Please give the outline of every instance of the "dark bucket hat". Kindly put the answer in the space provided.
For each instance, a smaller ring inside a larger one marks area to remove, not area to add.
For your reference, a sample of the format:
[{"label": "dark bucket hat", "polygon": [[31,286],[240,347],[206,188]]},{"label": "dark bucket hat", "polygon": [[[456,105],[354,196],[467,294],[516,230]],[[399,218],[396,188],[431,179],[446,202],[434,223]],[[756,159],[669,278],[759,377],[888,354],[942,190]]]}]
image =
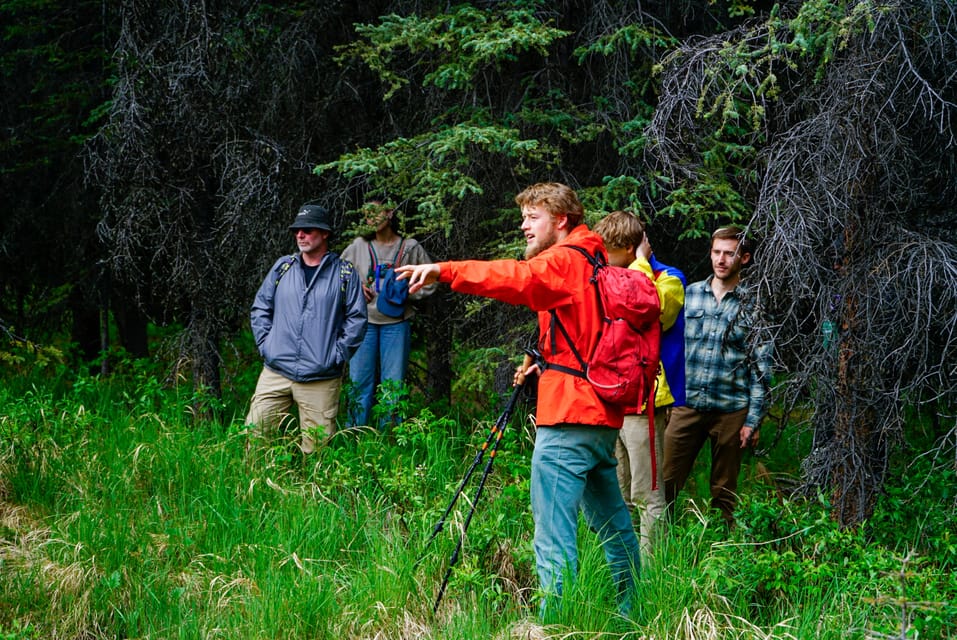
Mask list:
[{"label": "dark bucket hat", "polygon": [[321,229],[331,232],[333,231],[331,224],[329,212],[324,207],[317,205],[311,205],[307,204],[301,206],[293,223],[289,226],[289,230],[304,229],[312,228]]}]

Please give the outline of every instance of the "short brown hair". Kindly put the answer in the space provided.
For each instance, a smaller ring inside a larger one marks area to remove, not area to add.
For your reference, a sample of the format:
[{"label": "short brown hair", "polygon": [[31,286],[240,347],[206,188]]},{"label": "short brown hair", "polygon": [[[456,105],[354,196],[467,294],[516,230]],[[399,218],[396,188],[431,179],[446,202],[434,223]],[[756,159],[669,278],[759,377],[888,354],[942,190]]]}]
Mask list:
[{"label": "short brown hair", "polygon": [[729,225],[718,228],[711,235],[712,243],[716,239],[733,239],[738,241],[738,254],[740,255],[753,253],[752,243],[747,237],[744,229],[735,225]]},{"label": "short brown hair", "polygon": [[617,210],[607,215],[598,222],[594,228],[595,232],[602,236],[606,247],[614,249],[625,249],[629,247],[636,249],[641,245],[645,231],[645,224],[633,213]]},{"label": "short brown hair", "polygon": [[570,230],[580,224],[584,216],[584,209],[575,191],[566,185],[553,182],[544,182],[529,186],[515,197],[515,201],[520,207],[533,206],[541,206],[553,216],[566,215],[568,220]]}]

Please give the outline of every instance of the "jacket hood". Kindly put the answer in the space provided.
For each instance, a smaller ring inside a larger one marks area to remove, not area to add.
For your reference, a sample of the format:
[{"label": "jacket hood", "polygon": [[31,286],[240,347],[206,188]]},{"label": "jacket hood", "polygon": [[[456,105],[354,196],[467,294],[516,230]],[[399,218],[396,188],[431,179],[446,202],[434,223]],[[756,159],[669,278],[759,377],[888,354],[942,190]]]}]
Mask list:
[{"label": "jacket hood", "polygon": [[600,235],[588,229],[584,224],[580,224],[573,229],[565,238],[555,245],[561,245],[570,244],[578,246],[593,254],[598,250],[607,255],[603,241]]},{"label": "jacket hood", "polygon": [[585,250],[591,255],[595,255],[597,251],[601,251],[607,262],[607,254],[602,237],[598,234],[590,230],[583,223],[574,228],[567,236],[544,251],[540,255],[558,250],[562,255],[568,250],[561,248],[567,245],[575,245]]}]

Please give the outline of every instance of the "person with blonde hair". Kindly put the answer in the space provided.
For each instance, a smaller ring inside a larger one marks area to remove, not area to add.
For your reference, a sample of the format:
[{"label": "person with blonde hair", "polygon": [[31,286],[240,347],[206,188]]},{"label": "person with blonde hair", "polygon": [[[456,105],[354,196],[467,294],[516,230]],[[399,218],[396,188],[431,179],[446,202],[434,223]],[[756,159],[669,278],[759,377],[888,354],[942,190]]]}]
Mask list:
[{"label": "person with blonde hair", "polygon": [[587,257],[570,247],[577,245],[591,254],[604,253],[602,239],[583,224],[584,209],[572,188],[558,183],[539,183],[524,190],[515,199],[522,212],[521,228],[526,241],[525,260],[461,261],[399,267],[400,277],[409,279],[410,292],[439,281],[449,283],[454,291],[489,297],[509,303],[525,305],[539,314],[539,349],[546,365],[532,364],[519,370],[516,376],[539,375],[535,444],[531,464],[531,507],[535,524],[534,547],[538,575],[543,594],[540,612],[546,622],[559,607],[566,577],[574,579],[578,570],[578,516],[581,511],[591,529],[597,532],[618,591],[620,611],[629,612],[633,585],[640,563],[637,537],[616,479],[614,449],[623,417],[622,408],[604,403],[586,378],[568,374],[579,365],[575,354],[564,338],[553,339],[551,313],[555,314],[580,354],[593,352],[602,325],[591,277],[593,269]]},{"label": "person with blonde hair", "polygon": [[645,225],[635,214],[616,210],[604,217],[595,227],[595,232],[602,236],[608,253],[609,264],[638,270],[648,275],[655,284],[661,307],[661,365],[657,379],[653,417],[651,422],[644,408],[634,414],[626,414],[616,447],[618,481],[626,504],[637,522],[642,553],[650,555],[655,534],[660,534],[666,509],[666,500],[662,475],[664,435],[672,407],[684,405],[684,392],[683,311],[686,279],[681,271],[658,261],[653,252]]}]

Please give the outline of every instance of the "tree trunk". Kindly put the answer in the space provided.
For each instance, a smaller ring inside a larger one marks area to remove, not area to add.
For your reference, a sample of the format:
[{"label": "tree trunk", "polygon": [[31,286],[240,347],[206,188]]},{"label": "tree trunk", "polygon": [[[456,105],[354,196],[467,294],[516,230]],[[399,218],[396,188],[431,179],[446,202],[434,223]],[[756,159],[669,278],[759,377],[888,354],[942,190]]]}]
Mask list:
[{"label": "tree trunk", "polygon": [[[872,515],[878,493],[883,483],[882,476],[887,454],[883,441],[876,410],[881,401],[883,385],[880,373],[881,364],[874,362],[874,350],[868,347],[867,311],[859,298],[860,289],[855,288],[853,293],[845,293],[840,304],[840,335],[835,386],[835,421],[833,433],[830,478],[832,494],[832,516],[843,526],[852,526],[860,523]],[[845,277],[859,270],[868,249],[865,234],[860,233],[867,223],[866,205],[861,205],[862,214],[854,219],[849,219],[845,227],[844,246],[844,259],[841,270]]]},{"label": "tree trunk", "polygon": [[85,362],[90,363],[96,360],[101,352],[100,319],[99,309],[92,302],[97,300],[96,296],[89,295],[89,291],[82,288],[84,283],[78,283],[74,287],[70,296],[69,303],[70,313],[72,317],[71,340],[79,347],[81,356]]},{"label": "tree trunk", "polygon": [[190,321],[186,329],[188,352],[191,367],[194,395],[195,418],[212,419],[213,413],[205,398],[221,399],[222,395],[220,367],[221,363],[220,340],[222,330],[218,310],[221,296],[214,283],[219,279],[206,276],[215,272],[218,258],[215,237],[217,179],[212,174],[204,173],[202,179],[203,190],[199,190],[194,213],[195,234],[192,240],[194,254],[189,269],[196,283],[195,289],[190,295]]},{"label": "tree trunk", "polygon": [[121,345],[130,355],[136,358],[149,358],[148,339],[148,320],[144,313],[135,305],[128,302],[124,304],[120,300],[113,305],[113,314],[117,327]]},{"label": "tree trunk", "polygon": [[448,318],[455,316],[448,311],[453,302],[449,299],[452,294],[448,288],[441,287],[428,299],[428,320],[429,318],[427,349],[427,387],[430,401],[451,401],[452,371],[450,355],[452,351],[452,324]]},{"label": "tree trunk", "polygon": [[831,473],[832,499],[832,516],[843,526],[849,526],[860,522],[872,513],[878,485],[874,480],[869,465],[870,457],[867,450],[874,437],[875,422],[873,412],[861,400],[861,393],[867,382],[859,377],[863,367],[860,359],[866,357],[866,351],[858,345],[858,320],[855,298],[844,300],[844,317],[836,383],[836,409],[832,450],[837,457]]},{"label": "tree trunk", "polygon": [[193,308],[189,325],[186,329],[186,337],[182,359],[189,361],[195,400],[193,406],[196,419],[214,419],[214,411],[206,399],[219,399],[222,395],[221,376],[220,372],[221,356],[219,348],[220,338],[220,331],[214,316],[201,305],[197,304]]}]

